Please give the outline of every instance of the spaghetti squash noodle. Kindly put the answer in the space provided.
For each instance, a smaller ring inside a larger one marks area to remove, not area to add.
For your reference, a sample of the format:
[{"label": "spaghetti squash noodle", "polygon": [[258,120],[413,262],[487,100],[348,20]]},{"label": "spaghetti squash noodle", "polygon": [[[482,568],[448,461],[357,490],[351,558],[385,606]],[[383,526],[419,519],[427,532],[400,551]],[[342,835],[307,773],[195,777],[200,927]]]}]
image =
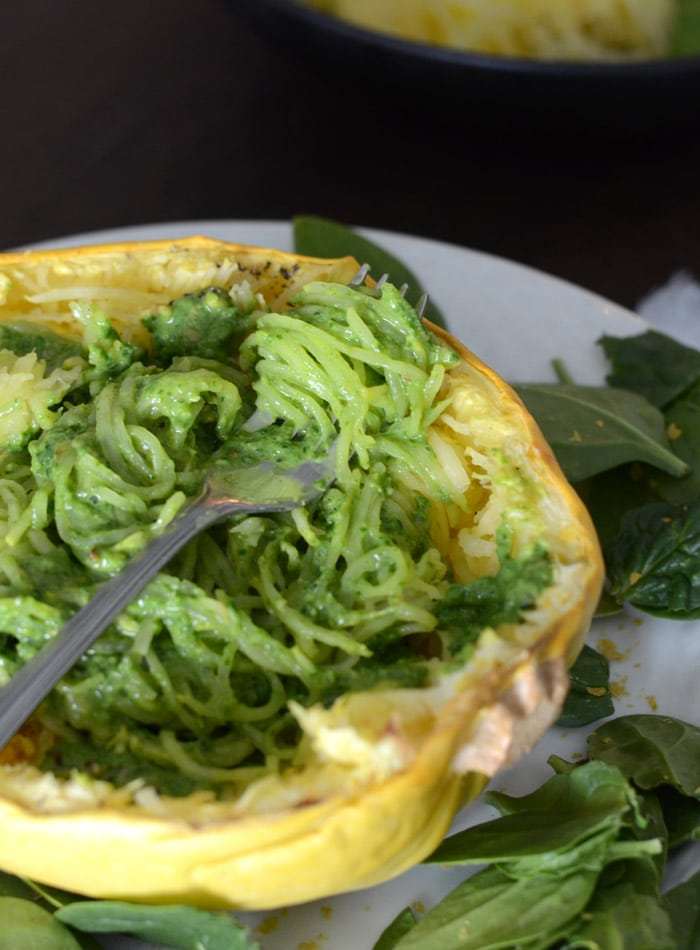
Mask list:
[{"label": "spaghetti squash noodle", "polygon": [[[483,500],[477,458],[469,466],[451,440],[447,370],[460,360],[455,352],[425,329],[411,307],[391,284],[376,291],[314,281],[301,289],[286,312],[269,312],[254,298],[243,304],[223,288],[208,287],[157,308],[143,320],[144,346],[122,339],[105,312],[72,287],[71,313],[83,331],[81,343],[30,323],[0,326],[0,439],[0,682],[11,677],[108,578],[165,528],[198,490],[213,463],[242,468],[267,460],[290,465],[334,451],[335,481],[316,503],[289,514],[237,517],[200,535],[154,580],[61,682],[37,714],[44,731],[39,765],[61,776],[78,770],[121,786],[137,778],[172,796],[207,787],[227,796],[295,761],[300,737],[297,708],[331,704],[341,694],[379,685],[421,687],[452,663],[463,663],[482,629],[497,620],[514,622],[552,580],[548,554],[541,545],[512,555],[507,522],[493,523],[470,565],[464,551],[452,562],[433,540],[445,526],[468,522]],[[520,600],[497,585],[517,564]]]}]

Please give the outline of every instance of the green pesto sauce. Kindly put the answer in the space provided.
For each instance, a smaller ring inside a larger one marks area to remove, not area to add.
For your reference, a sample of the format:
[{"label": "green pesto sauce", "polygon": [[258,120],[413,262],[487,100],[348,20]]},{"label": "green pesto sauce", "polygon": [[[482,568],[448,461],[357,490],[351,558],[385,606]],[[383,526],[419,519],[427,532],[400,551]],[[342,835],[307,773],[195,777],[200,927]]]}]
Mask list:
[{"label": "green pesto sauce", "polygon": [[30,323],[17,323],[15,324],[0,324],[0,349],[9,350],[20,356],[28,353],[35,352],[40,360],[45,361],[47,369],[51,371],[63,365],[66,359],[84,355],[83,346],[77,342]]},{"label": "green pesto sauce", "polygon": [[300,732],[288,709],[289,701],[330,704],[345,692],[385,686],[417,688],[429,684],[445,665],[464,662],[483,627],[516,620],[552,580],[548,555],[542,548],[513,560],[507,530],[500,535],[501,573],[470,585],[454,585],[441,555],[432,547],[427,523],[433,502],[462,507],[425,438],[430,424],[444,408],[439,396],[443,374],[458,360],[455,352],[428,333],[396,289],[387,284],[381,294],[318,282],[303,289],[286,315],[239,309],[225,291],[209,288],[183,297],[143,320],[152,337],[148,353],[120,338],[105,314],[83,303],[72,308],[83,329],[82,345],[28,325],[0,327],[0,345],[11,377],[13,356],[34,352],[44,362],[39,416],[33,391],[0,391],[0,415],[10,420],[11,440],[0,446],[0,683],[10,678],[99,587],[166,526],[198,488],[213,465],[226,474],[270,461],[282,467],[325,457],[333,446],[333,478],[328,488],[303,510],[266,517],[238,516],[195,539],[145,590],[54,690],[38,714],[56,738],[42,765],[62,775],[77,770],[121,785],[138,778],[172,796],[210,787],[226,797],[259,775],[280,770],[294,760]]}]

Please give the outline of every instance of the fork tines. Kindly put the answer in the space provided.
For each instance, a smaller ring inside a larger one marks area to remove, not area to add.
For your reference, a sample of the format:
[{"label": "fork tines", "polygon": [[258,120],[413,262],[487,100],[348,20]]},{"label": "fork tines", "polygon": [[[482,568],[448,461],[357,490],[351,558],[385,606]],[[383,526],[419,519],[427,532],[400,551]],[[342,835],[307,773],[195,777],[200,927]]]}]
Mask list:
[{"label": "fork tines", "polygon": [[[371,269],[370,264],[364,263],[352,279],[349,285],[353,287],[359,287],[363,284]],[[419,318],[423,318],[425,312],[427,307],[429,297],[427,293],[423,293],[419,299],[415,307],[416,312]],[[391,276],[387,273],[383,273],[379,278],[375,286],[372,290],[373,294],[380,295],[383,287],[389,280]],[[409,288],[409,284],[405,283],[399,289],[400,296],[405,298]]]},{"label": "fork tines", "polygon": [[363,284],[371,269],[370,265],[367,263],[363,263],[355,276],[350,280],[350,286],[354,287],[358,287]]}]

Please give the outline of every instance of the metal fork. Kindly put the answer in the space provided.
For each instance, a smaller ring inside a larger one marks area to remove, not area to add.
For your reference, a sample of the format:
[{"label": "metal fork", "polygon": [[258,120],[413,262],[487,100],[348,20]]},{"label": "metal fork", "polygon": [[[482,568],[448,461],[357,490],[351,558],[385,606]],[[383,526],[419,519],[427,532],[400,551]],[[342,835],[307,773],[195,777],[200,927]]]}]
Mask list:
[{"label": "metal fork", "polygon": [[[371,270],[371,265],[364,263],[350,282],[350,286],[355,287],[360,287],[365,281]],[[422,319],[428,304],[429,296],[427,293],[423,293],[418,300],[415,306],[415,310],[419,318]],[[390,277],[389,273],[383,273],[379,278],[373,288],[373,291],[380,294],[383,287]],[[401,297],[405,297],[410,286],[405,282],[400,288]]]},{"label": "metal fork", "polygon": [[[324,461],[305,462],[295,468],[284,470],[269,463],[233,472],[213,467],[200,496],[190,503],[158,538],[152,541],[141,555],[129,563],[123,571],[103,585],[95,596],[64,625],[58,634],[15,674],[7,685],[0,687],[0,750],[4,747],[47,695],[109,625],[186,543],[210,526],[236,513],[259,514],[289,511],[307,504],[324,491],[331,481],[334,468],[333,445]],[[349,284],[358,288],[366,280],[370,267],[365,263]],[[416,304],[416,311],[421,318],[428,299],[425,293]],[[379,294],[389,277],[383,273],[373,289]],[[408,286],[402,285],[401,294],[405,296]]]},{"label": "metal fork", "polygon": [[142,554],[133,560],[117,575],[103,585],[87,605],[80,609],[44,647],[15,674],[7,685],[0,688],[0,748],[1,750],[58,682],[159,571],[193,538],[216,523],[235,514],[266,514],[289,511],[307,504],[322,493],[332,480],[334,467],[333,448],[322,462],[307,461],[294,468],[285,470],[268,463],[237,471],[214,468],[209,474],[202,493],[175,518],[162,534],[151,542]]}]

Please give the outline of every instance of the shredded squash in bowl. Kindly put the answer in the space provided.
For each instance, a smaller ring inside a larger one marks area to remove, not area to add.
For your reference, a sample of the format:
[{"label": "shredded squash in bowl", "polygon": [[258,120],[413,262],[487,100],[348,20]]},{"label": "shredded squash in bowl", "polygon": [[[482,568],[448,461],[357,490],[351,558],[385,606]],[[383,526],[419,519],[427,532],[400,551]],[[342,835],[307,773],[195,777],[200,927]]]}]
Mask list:
[{"label": "shredded squash in bowl", "polygon": [[348,286],[358,267],[352,258],[324,261],[193,237],[179,241],[0,255],[0,683],[6,682],[89,596],[167,525],[199,488],[212,459],[248,464],[322,457],[333,446],[334,482],[305,510],[263,517],[239,516],[199,537],[155,579],[64,679],[0,756],[0,869],[92,896],[222,907],[271,908],[378,883],[414,865],[438,844],[459,807],[477,795],[490,776],[528,750],[557,716],[567,688],[566,667],[578,653],[601,589],[602,563],[593,527],[535,424],[514,392],[451,335],[423,323],[395,287]]},{"label": "shredded squash in bowl", "polygon": [[408,39],[488,54],[543,59],[580,60],[614,60],[655,58],[667,54],[676,10],[675,0],[320,0],[315,5],[366,28],[389,33]]}]

